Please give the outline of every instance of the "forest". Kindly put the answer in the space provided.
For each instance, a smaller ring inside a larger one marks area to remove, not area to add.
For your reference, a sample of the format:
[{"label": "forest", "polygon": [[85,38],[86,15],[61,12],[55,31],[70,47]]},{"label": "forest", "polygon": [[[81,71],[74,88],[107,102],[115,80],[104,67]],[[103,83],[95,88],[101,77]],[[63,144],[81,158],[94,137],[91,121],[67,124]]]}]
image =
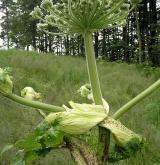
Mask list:
[{"label": "forest", "polygon": [[160,113],[160,2],[157,0],[34,0],[0,0],[0,43],[3,42],[0,51],[0,165],[160,165]]},{"label": "forest", "polygon": [[[135,1],[136,7],[130,10],[130,14],[128,15],[126,24],[122,27],[113,26],[94,33],[94,44],[95,54],[98,59],[98,57],[109,61],[124,61],[128,63],[142,63],[147,65],[156,66],[160,66],[160,2],[157,0],[142,0],[139,4],[139,0]],[[41,52],[48,52],[60,55],[85,56],[83,36],[79,35],[67,35],[62,37],[57,35],[53,35],[37,30],[37,24],[39,21],[32,18],[30,14],[33,9],[39,4],[40,6],[41,0],[19,0],[16,2],[13,0],[1,0],[0,11],[4,14],[1,19],[1,23],[2,31],[0,37],[3,41],[4,46],[8,48],[29,49],[35,50]],[[58,30],[56,27],[54,28],[49,27],[51,32],[57,32]],[[58,0],[53,0],[54,4],[58,2]]]}]

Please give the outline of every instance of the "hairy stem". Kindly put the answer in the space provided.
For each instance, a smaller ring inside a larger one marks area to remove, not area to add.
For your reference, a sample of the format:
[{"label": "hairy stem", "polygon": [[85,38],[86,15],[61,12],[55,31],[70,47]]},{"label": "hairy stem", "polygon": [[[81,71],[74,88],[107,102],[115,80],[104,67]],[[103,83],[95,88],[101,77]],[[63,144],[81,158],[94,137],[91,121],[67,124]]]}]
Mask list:
[{"label": "hairy stem", "polygon": [[94,152],[90,149],[90,148],[83,140],[76,138],[70,138],[69,140],[71,145],[76,147],[79,151],[81,155],[84,159],[87,164],[88,165],[98,165],[97,159]]},{"label": "hairy stem", "polygon": [[[84,35],[85,47],[86,53],[87,65],[89,76],[90,81],[92,89],[93,96],[95,104],[99,105],[103,105],[101,90],[100,85],[97,68],[95,57],[95,55],[92,38],[92,33],[90,32],[86,32]],[[110,132],[105,129],[101,127],[99,127],[99,142],[102,149],[100,152],[99,156],[99,160],[100,164],[104,164],[105,160],[106,162],[108,158],[109,145],[110,137]]]},{"label": "hairy stem", "polygon": [[23,105],[24,105],[35,108],[43,110],[49,112],[59,112],[64,111],[66,110],[62,107],[52,105],[43,103],[36,101],[31,101],[23,98],[14,94],[9,94],[11,95],[6,95],[4,96],[14,101]]},{"label": "hairy stem", "polygon": [[118,119],[130,109],[138,103],[143,99],[145,98],[153,92],[160,87],[160,78],[159,80],[145,90],[141,93],[126,104],[122,107],[112,116],[114,119]]},{"label": "hairy stem", "polygon": [[65,140],[67,148],[70,150],[71,155],[75,161],[76,164],[79,165],[88,165],[84,157],[83,155],[82,157],[82,155],[77,147],[71,142],[71,138],[67,138],[63,139]]}]

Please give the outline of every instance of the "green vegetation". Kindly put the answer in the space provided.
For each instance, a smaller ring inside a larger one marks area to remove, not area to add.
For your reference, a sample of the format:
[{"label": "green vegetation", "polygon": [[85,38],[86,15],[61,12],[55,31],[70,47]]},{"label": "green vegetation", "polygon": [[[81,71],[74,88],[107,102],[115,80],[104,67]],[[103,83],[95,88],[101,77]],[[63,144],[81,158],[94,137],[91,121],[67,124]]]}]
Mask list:
[{"label": "green vegetation", "polygon": [[[12,69],[15,85],[14,92],[20,95],[20,90],[27,86],[32,86],[35,90],[44,94],[43,99],[44,102],[60,106],[63,104],[67,105],[68,101],[72,100],[76,102],[87,102],[75,92],[79,87],[88,82],[87,69],[85,63],[85,59],[81,58],[73,57],[52,56],[48,54],[43,55],[32,52],[28,52],[12,50],[8,51],[0,51],[0,67],[10,66]],[[102,84],[102,90],[104,98],[109,102],[111,112],[113,112],[119,108],[149,86],[155,81],[155,75],[150,73],[150,76],[146,77],[146,76],[142,69],[138,68],[134,65],[129,65],[122,63],[119,64],[115,63],[109,63],[102,61],[98,61],[98,67]],[[148,140],[143,151],[139,152],[133,157],[125,161],[118,163],[124,165],[131,165],[129,164],[138,165],[144,164],[151,165],[155,165],[160,163],[159,151],[159,137],[160,133],[158,131],[160,127],[159,119],[160,115],[160,96],[159,92],[156,92],[140,103],[124,116],[121,120],[127,127],[132,127],[135,132],[140,133]],[[31,111],[31,108],[25,107],[20,105],[0,96],[0,127],[1,125],[0,134],[0,149],[9,143],[13,143],[22,137],[36,126],[41,121],[41,117],[38,111]],[[64,149],[53,151],[46,157],[40,160],[41,164],[61,164],[67,165],[74,164],[68,151]],[[97,142],[95,137],[96,130],[95,130],[84,137],[94,149]],[[10,161],[11,153],[1,160],[0,164],[5,165]],[[158,73],[156,72],[156,78]]]}]

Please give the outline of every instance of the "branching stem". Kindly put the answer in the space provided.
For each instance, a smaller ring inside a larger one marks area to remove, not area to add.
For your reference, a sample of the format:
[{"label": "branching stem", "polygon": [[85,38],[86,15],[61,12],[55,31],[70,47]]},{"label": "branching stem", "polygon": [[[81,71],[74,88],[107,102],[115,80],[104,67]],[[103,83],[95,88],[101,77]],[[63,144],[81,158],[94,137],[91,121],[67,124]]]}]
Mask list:
[{"label": "branching stem", "polygon": [[43,103],[36,101],[31,101],[23,98],[19,96],[14,94],[9,94],[11,95],[6,95],[4,96],[18,103],[31,107],[43,110],[47,112],[59,112],[64,111],[66,110],[62,107],[52,105]]},{"label": "branching stem", "polygon": [[160,78],[159,80],[149,87],[144,91],[130,101],[122,107],[112,116],[114,119],[118,119],[130,109],[138,103],[149,95],[153,92],[160,87]]}]

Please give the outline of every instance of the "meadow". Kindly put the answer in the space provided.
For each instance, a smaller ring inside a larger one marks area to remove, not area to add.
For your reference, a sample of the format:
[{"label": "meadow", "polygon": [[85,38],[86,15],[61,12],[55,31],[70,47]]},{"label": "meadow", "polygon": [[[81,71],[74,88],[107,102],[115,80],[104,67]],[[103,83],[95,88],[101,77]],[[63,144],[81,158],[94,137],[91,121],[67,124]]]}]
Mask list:
[{"label": "meadow", "polygon": [[[81,98],[77,93],[79,87],[88,82],[87,67],[86,69],[85,59],[80,57],[64,56],[56,56],[49,54],[39,54],[34,52],[30,52],[18,50],[0,50],[0,67],[5,67],[7,66],[12,68],[12,72],[14,84],[14,92],[19,95],[21,90],[22,89],[27,86],[32,86],[37,91],[42,93],[44,102],[60,106],[64,104],[68,105],[68,101],[72,100],[76,102],[86,102],[86,100]],[[158,68],[156,74],[148,72],[146,73],[144,69],[133,64],[129,65],[125,63],[108,62],[100,60],[97,60],[98,66],[103,95],[105,99],[109,102],[111,114],[150,85],[155,82],[158,77],[159,79]],[[129,112],[121,118],[122,123],[136,132],[142,134],[146,139],[145,148],[130,159],[116,163],[120,165],[160,165],[160,94],[160,90],[158,90],[137,105]],[[22,137],[34,128],[42,119],[37,111],[13,102],[11,100],[7,99],[0,95],[0,151],[7,143],[13,143]],[[40,160],[32,163],[36,165],[70,165],[75,164],[71,157],[70,152],[66,149],[53,151],[48,155]],[[95,131],[95,130],[83,137],[87,141],[89,141],[89,145],[94,149],[96,143],[96,139],[94,135]],[[10,159],[12,157],[12,153],[7,153],[0,161],[0,165],[9,165]]]}]

